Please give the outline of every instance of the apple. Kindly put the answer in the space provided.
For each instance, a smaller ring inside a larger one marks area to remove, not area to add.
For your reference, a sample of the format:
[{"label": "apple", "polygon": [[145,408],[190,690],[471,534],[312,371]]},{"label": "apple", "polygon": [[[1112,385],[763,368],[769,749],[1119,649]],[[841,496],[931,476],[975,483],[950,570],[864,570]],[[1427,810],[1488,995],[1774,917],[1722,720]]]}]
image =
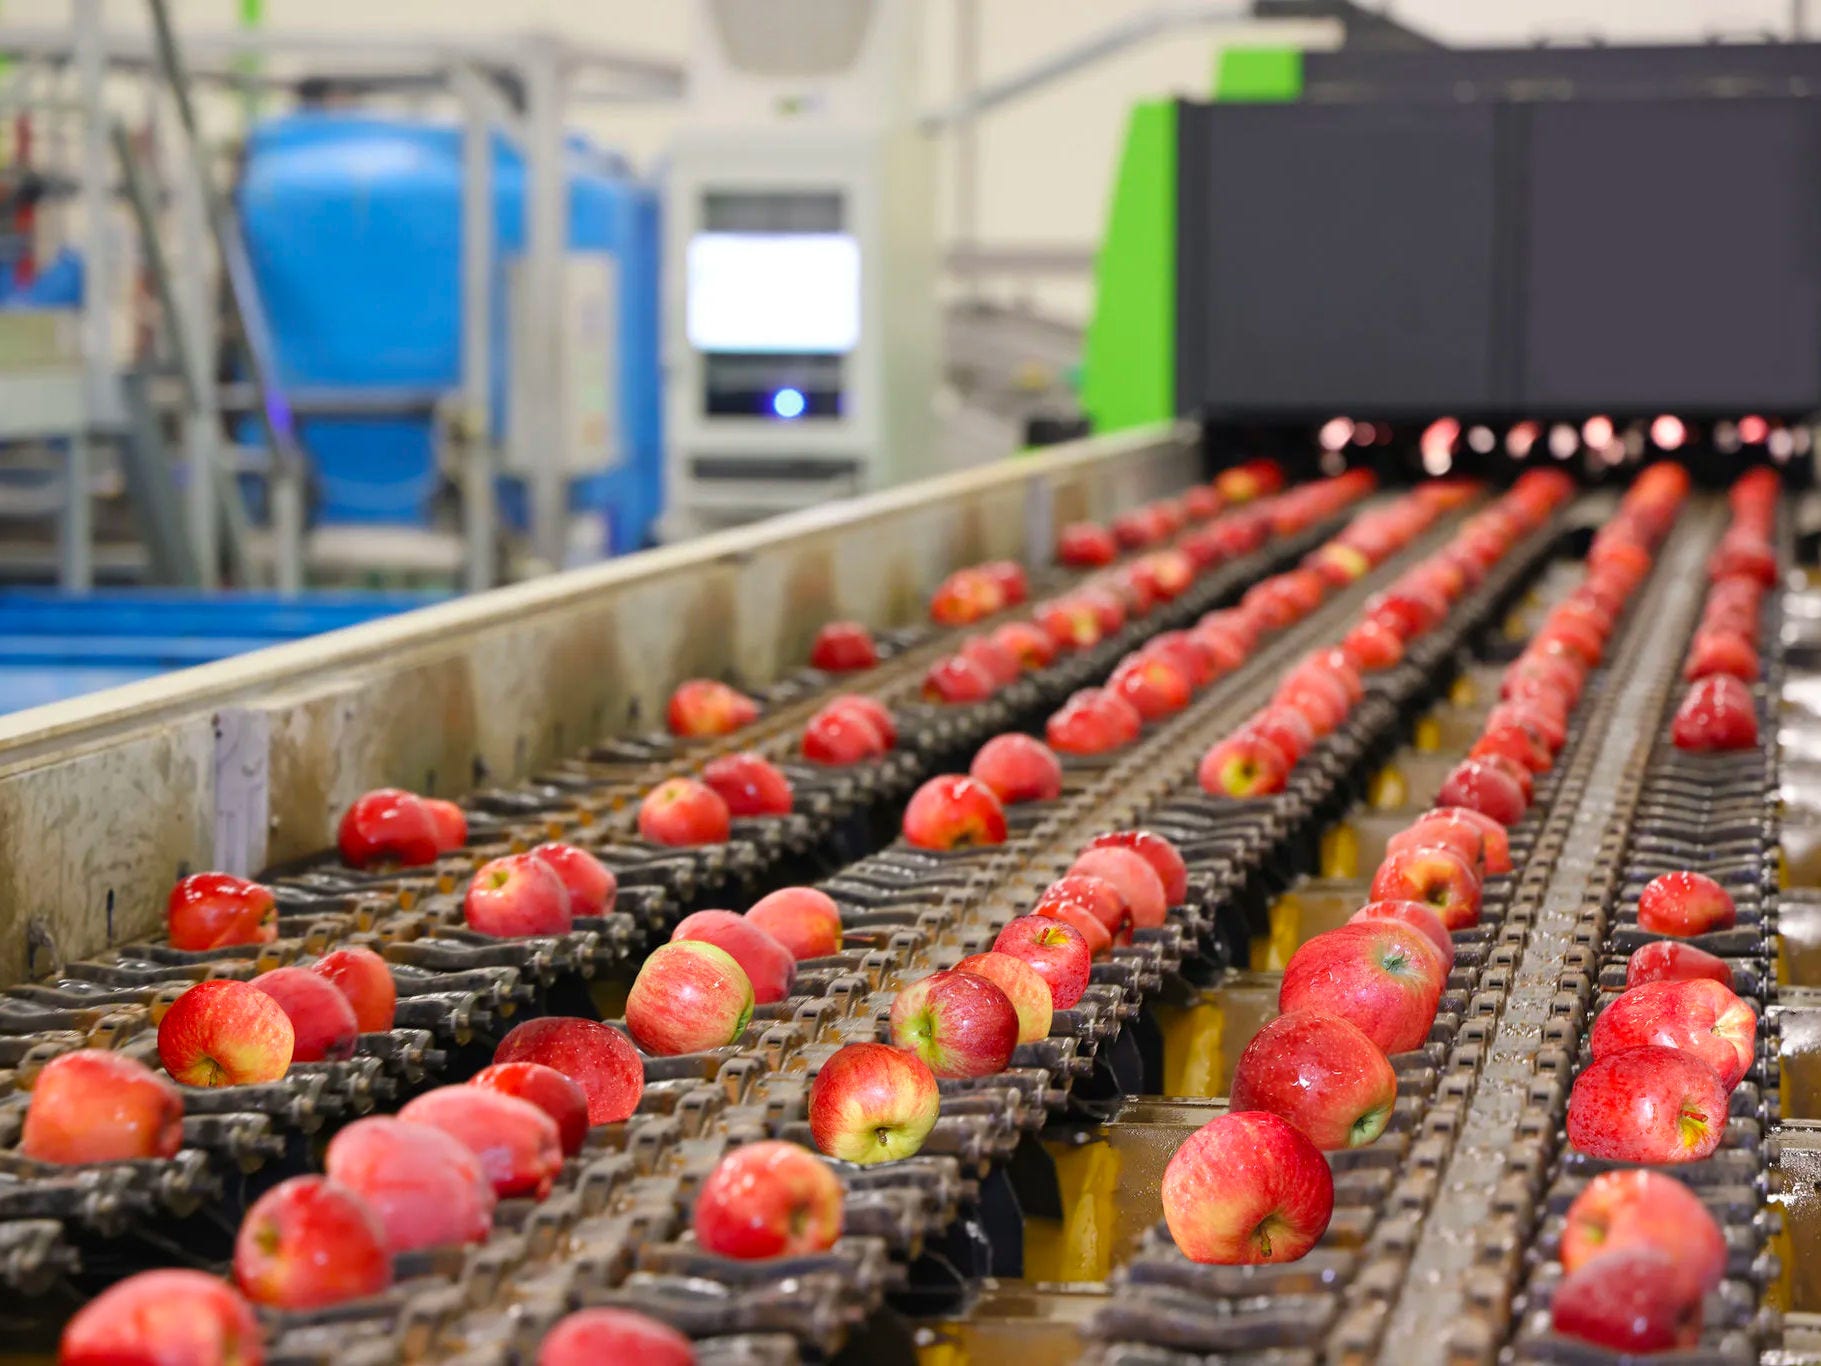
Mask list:
[{"label": "apple", "polygon": [[382,1223],[387,1251],[396,1253],[424,1247],[482,1242],[489,1237],[496,1196],[479,1160],[467,1146],[439,1128],[387,1116],[371,1116],[348,1124],[329,1141],[323,1167],[329,1180],[363,1198]]},{"label": "apple", "polygon": [[685,917],[673,930],[671,941],[696,941],[715,945],[730,955],[750,982],[755,1004],[767,1004],[783,1000],[790,994],[795,978],[795,957],[787,947],[751,920],[728,910],[702,910]]},{"label": "apple", "polygon": [[958,657],[971,661],[985,671],[996,687],[1003,687],[1015,681],[1023,671],[1018,655],[1010,649],[1000,644],[990,635],[974,635],[965,638],[958,647],[956,653]]},{"label": "apple", "polygon": [[1215,1118],[1187,1138],[1168,1161],[1160,1188],[1167,1227],[1178,1248],[1192,1261],[1204,1264],[1237,1265],[1295,1261],[1308,1253],[1326,1230],[1333,1210],[1334,1184],[1326,1159],[1302,1132],[1276,1115],[1258,1111],[1230,1111]]},{"label": "apple", "polygon": [[689,846],[727,842],[731,833],[731,814],[724,799],[711,788],[691,778],[673,777],[662,782],[643,797],[636,817],[639,836],[650,843],[671,846]]},{"label": "apple", "polygon": [[1575,1080],[1568,1105],[1567,1134],[1572,1146],[1592,1157],[1639,1163],[1678,1163],[1708,1158],[1723,1139],[1728,1109],[1726,1086],[1710,1065],[1689,1051],[1652,1045],[1611,1054],[1593,1061]]},{"label": "apple", "polygon": [[1089,849],[1079,855],[1069,870],[1071,874],[1098,878],[1108,883],[1119,893],[1134,928],[1156,928],[1165,922],[1170,904],[1162,881],[1149,861],[1133,849],[1114,846],[1103,846]]},{"label": "apple", "polygon": [[1081,932],[1048,916],[1028,915],[1012,919],[999,932],[992,947],[994,952],[1007,953],[1026,961],[1049,985],[1054,1009],[1069,1009],[1077,1003],[1085,991],[1091,971],[1091,952]]},{"label": "apple", "polygon": [[838,904],[826,894],[812,887],[787,887],[768,894],[746,912],[747,920],[783,945],[797,961],[834,955],[842,951],[842,920]]},{"label": "apple", "polygon": [[1206,643],[1216,639],[1223,639],[1237,646],[1241,660],[1249,655],[1257,643],[1257,633],[1254,623],[1243,613],[1235,609],[1218,609],[1205,614],[1197,620],[1193,632]]},{"label": "apple", "polygon": [[1012,656],[1024,671],[1032,671],[1048,667],[1056,658],[1058,647],[1050,635],[1031,621],[1015,621],[1001,625],[992,632],[991,638],[995,645]]},{"label": "apple", "polygon": [[197,951],[273,942],[277,935],[277,905],[271,889],[245,879],[216,871],[186,876],[174,886],[167,900],[167,927],[171,947],[182,950]]},{"label": "apple", "polygon": [[1215,647],[1205,643],[1188,631],[1167,631],[1153,638],[1143,646],[1137,655],[1161,658],[1184,676],[1193,688],[1201,689],[1232,666],[1226,665]]},{"label": "apple", "polygon": [[877,665],[879,657],[873,638],[865,626],[859,622],[841,620],[826,623],[819,630],[811,646],[809,661],[813,667],[826,672],[850,672],[869,669]]},{"label": "apple", "polygon": [[769,1140],[739,1146],[722,1157],[698,1190],[692,1223],[697,1244],[710,1253],[742,1260],[805,1256],[828,1251],[842,1235],[844,1191],[840,1180],[821,1157],[794,1143]]},{"label": "apple", "polygon": [[1295,711],[1303,716],[1316,736],[1330,735],[1345,721],[1350,705],[1337,687],[1306,676],[1287,680],[1273,696],[1273,705]]},{"label": "apple", "polygon": [[551,1067],[531,1062],[493,1063],[468,1080],[468,1085],[499,1093],[534,1105],[550,1118],[555,1125],[561,1151],[565,1156],[579,1152],[585,1142],[590,1125],[588,1096],[576,1082]]},{"label": "apple", "polygon": [[1380,672],[1394,667],[1401,662],[1403,655],[1403,641],[1397,633],[1381,621],[1366,619],[1353,628],[1343,639],[1340,647],[1357,669],[1363,672]]},{"label": "apple", "polygon": [[1000,951],[967,956],[955,965],[955,970],[980,976],[1000,987],[1012,1004],[1018,1019],[1018,1044],[1049,1037],[1054,1007],[1048,982],[1024,959]]},{"label": "apple", "polygon": [[293,1036],[290,1062],[342,1061],[354,1055],[360,1028],[352,1005],[340,988],[323,976],[302,967],[288,966],[271,970],[252,979],[251,986],[277,1003],[291,1024]]},{"label": "apple", "polygon": [[1699,1345],[1703,1311],[1700,1295],[1690,1295],[1676,1274],[1676,1264],[1670,1255],[1653,1247],[1632,1247],[1601,1256],[1564,1277],[1556,1288],[1550,1309],[1555,1333],[1585,1341],[1632,1359],[1635,1355]]},{"label": "apple", "polygon": [[1097,614],[1077,597],[1069,596],[1036,606],[1033,613],[1035,622],[1049,637],[1059,650],[1079,650],[1096,644],[1104,635]]},{"label": "apple", "polygon": [[1553,756],[1541,735],[1532,728],[1512,719],[1502,719],[1496,722],[1489,720],[1469,750],[1469,758],[1500,756],[1521,765],[1530,773],[1543,773],[1553,766]]},{"label": "apple", "polygon": [[1425,822],[1439,819],[1464,821],[1476,827],[1482,836],[1482,860],[1487,875],[1505,874],[1514,871],[1509,849],[1509,837],[1505,826],[1486,814],[1470,808],[1454,806],[1439,806],[1432,809],[1421,818]]},{"label": "apple", "polygon": [[1479,826],[1460,819],[1425,815],[1405,829],[1391,836],[1386,843],[1386,857],[1424,848],[1443,848],[1453,852],[1476,873],[1483,867],[1485,838]]},{"label": "apple", "polygon": [[1761,673],[1761,665],[1757,651],[1749,638],[1740,631],[1704,629],[1698,632],[1692,641],[1683,671],[1683,677],[1690,682],[1712,675],[1726,674],[1747,682],[1757,681]]},{"label": "apple", "polygon": [[925,673],[920,689],[921,696],[927,702],[945,705],[964,705],[982,702],[992,697],[1002,685],[1000,680],[977,660],[961,655],[949,655],[936,660]]},{"label": "apple", "polygon": [[463,911],[466,925],[477,933],[504,938],[537,935],[562,935],[574,928],[570,896],[559,874],[546,862],[529,853],[517,853],[490,860],[477,870],[464,895]]},{"label": "apple", "polygon": [[1539,738],[1551,757],[1565,745],[1567,733],[1564,712],[1559,714],[1546,704],[1540,705],[1533,699],[1527,700],[1500,701],[1488,714],[1485,720],[1486,728],[1515,724]]},{"label": "apple", "polygon": [[757,702],[722,681],[698,678],[684,681],[672,693],[667,705],[667,724],[671,733],[680,738],[702,738],[728,735],[752,723],[760,713]]},{"label": "apple", "polygon": [[1169,839],[1152,831],[1134,829],[1101,833],[1092,838],[1084,848],[1084,852],[1102,848],[1129,849],[1147,862],[1162,884],[1167,906],[1178,906],[1186,901],[1188,893],[1187,866],[1181,854]]},{"label": "apple", "polygon": [[1002,609],[1006,605],[1003,590],[995,578],[978,567],[967,567],[954,572],[937,587],[931,599],[930,619],[938,625],[951,626],[971,624]]},{"label": "apple", "polygon": [[1511,776],[1486,759],[1468,759],[1455,767],[1444,781],[1438,796],[1440,805],[1463,807],[1480,812],[1507,828],[1523,818],[1527,804],[1521,788]]},{"label": "apple", "polygon": [[1385,1054],[1365,1033],[1344,1018],[1315,1011],[1299,1011],[1281,1015],[1264,1026],[1249,1042],[1236,1063],[1229,1093],[1229,1110],[1270,1112],[1303,1132],[1318,1149],[1333,1150],[1364,1146],[1375,1140],[1390,1119],[1397,1092],[1396,1076]]},{"label": "apple", "polygon": [[[1091,958],[1097,958],[1111,949],[1117,932],[1121,942],[1130,942],[1129,916],[1116,932],[1109,929],[1084,900],[1072,891],[1062,890],[1062,884],[1072,880],[1064,878],[1045,891],[1030,911],[1031,915],[1053,919],[1075,930],[1083,939]],[[1123,915],[1123,900],[1119,905]],[[1098,878],[1085,880],[1099,882]]]},{"label": "apple", "polygon": [[880,747],[878,752],[883,753],[895,748],[898,738],[898,727],[891,711],[874,696],[858,693],[837,694],[823,705],[822,712],[858,715],[866,720],[879,737]]},{"label": "apple", "polygon": [[411,867],[432,864],[443,849],[436,820],[420,797],[400,789],[384,788],[364,793],[346,810],[338,826],[338,849],[345,863],[353,867],[363,869],[384,865]]},{"label": "apple", "polygon": [[1048,746],[1028,735],[1014,732],[994,736],[977,752],[969,768],[970,775],[993,791],[1004,805],[1014,805],[1026,802],[1055,800],[1061,794],[1062,774],[1060,763]]},{"label": "apple", "polygon": [[984,563],[979,567],[981,572],[998,585],[1004,603],[1009,606],[1021,604],[1027,599],[1029,594],[1028,575],[1023,565],[1013,560],[1003,559]]},{"label": "apple", "polygon": [[1726,674],[1716,674],[1700,679],[1691,686],[1672,720],[1672,739],[1677,748],[1692,751],[1728,751],[1752,748],[1758,744],[1758,725],[1752,695],[1746,684]]},{"label": "apple", "polygon": [[1654,982],[1629,988],[1599,1014],[1589,1040],[1594,1060],[1644,1045],[1658,1045],[1694,1053],[1714,1068],[1728,1092],[1736,1087],[1755,1060],[1756,1017],[1751,1007],[1726,986],[1707,978]]},{"label": "apple", "polygon": [[564,1317],[547,1333],[539,1347],[535,1366],[600,1366],[604,1363],[636,1362],[641,1366],[695,1366],[696,1356],[689,1338],[668,1325],[634,1312],[607,1308],[581,1309]]},{"label": "apple", "polygon": [[1534,797],[1534,777],[1531,770],[1506,754],[1482,751],[1470,757],[1466,762],[1487,765],[1508,777],[1516,786],[1526,810]]},{"label": "apple", "polygon": [[181,1095],[171,1082],[137,1060],[111,1051],[89,1048],[62,1054],[43,1065],[32,1088],[19,1146],[22,1153],[35,1161],[66,1165],[176,1156],[182,1145],[184,1108]]},{"label": "apple", "polygon": [[705,765],[702,774],[702,782],[720,796],[733,817],[781,816],[790,814],[794,804],[793,789],[787,777],[772,763],[756,753],[748,751],[717,758]]},{"label": "apple", "polygon": [[1018,1042],[1019,1022],[1015,1007],[999,985],[970,973],[948,969],[918,980],[899,991],[891,1008],[889,1025],[892,1045],[919,1056],[937,1077],[964,1078],[995,1074],[1006,1067]]},{"label": "apple", "polygon": [[1293,768],[1314,744],[1317,737],[1308,719],[1298,710],[1286,706],[1272,705],[1262,709],[1251,717],[1243,729],[1261,736],[1277,746],[1284,755],[1288,766]]},{"label": "apple", "polygon": [[909,800],[902,819],[902,834],[907,842],[922,849],[945,850],[1003,844],[1008,834],[1003,806],[992,788],[967,775],[939,775],[923,783]]},{"label": "apple", "polygon": [[1384,920],[1399,922],[1418,930],[1442,958],[1444,972],[1451,970],[1456,954],[1450,931],[1433,908],[1420,902],[1401,900],[1375,900],[1356,910],[1347,923]]},{"label": "apple", "polygon": [[555,873],[567,892],[572,915],[592,917],[606,915],[614,909],[617,897],[617,876],[591,853],[572,844],[560,842],[547,842],[532,849],[529,854]]},{"label": "apple", "polygon": [[556,1121],[539,1106],[520,1098],[486,1087],[454,1085],[435,1088],[411,1100],[397,1113],[400,1120],[441,1130],[460,1142],[473,1153],[497,1196],[502,1199],[519,1198],[542,1200],[551,1189],[563,1163],[562,1141]]},{"label": "apple", "polygon": [[525,1021],[512,1029],[497,1045],[492,1059],[495,1065],[523,1062],[540,1064],[553,1069],[578,1085],[586,1097],[590,1125],[621,1122],[637,1110],[644,1088],[644,1063],[627,1037],[609,1025],[578,1017],[551,1017]]},{"label": "apple", "polygon": [[1198,765],[1197,777],[1202,790],[1212,795],[1241,799],[1268,795],[1283,791],[1289,775],[1289,766],[1280,747],[1251,729],[1243,729],[1210,747]]},{"label": "apple", "polygon": [[272,996],[246,982],[223,978],[205,980],[186,989],[168,1008],[158,1026],[157,1048],[165,1069],[178,1082],[191,1086],[210,1087],[275,1081],[289,1068],[295,1044],[295,1031],[283,1008]]},{"label": "apple", "polygon": [[1392,920],[1369,919],[1319,934],[1296,948],[1284,971],[1279,998],[1279,1011],[1316,1010],[1338,1015],[1359,1026],[1387,1055],[1418,1049],[1429,1035],[1446,975],[1441,956],[1418,930]]},{"label": "apple", "polygon": [[801,748],[805,760],[824,766],[848,766],[881,756],[890,748],[884,737],[871,719],[856,709],[830,704],[814,714],[805,727]]},{"label": "apple", "polygon": [[141,1272],[112,1285],[75,1313],[62,1332],[57,1359],[59,1366],[258,1366],[263,1360],[260,1327],[249,1304],[219,1277],[195,1270],[169,1269]]},{"label": "apple", "polygon": [[1196,485],[1185,491],[1181,501],[1190,520],[1205,521],[1217,515],[1224,505],[1224,501],[1216,490],[1210,485]]},{"label": "apple", "polygon": [[382,1293],[392,1285],[393,1274],[383,1226],[374,1210],[359,1196],[321,1177],[305,1175],[283,1181],[258,1199],[244,1217],[236,1237],[233,1258],[233,1277],[245,1296],[257,1303],[289,1311],[313,1310]]},{"label": "apple", "polygon": [[1389,855],[1378,868],[1369,891],[1373,901],[1413,901],[1432,908],[1449,931],[1474,927],[1480,920],[1481,885],[1472,867],[1453,849],[1437,846],[1406,848]]},{"label": "apple", "polygon": [[938,1119],[940,1100],[938,1082],[928,1066],[917,1054],[879,1043],[847,1043],[824,1061],[812,1082],[807,1099],[808,1120],[817,1149],[838,1160],[868,1165],[911,1157],[918,1152]]},{"label": "apple", "polygon": [[1730,988],[1733,979],[1730,965],[1723,959],[1691,945],[1674,941],[1660,940],[1642,946],[1633,952],[1628,960],[1626,986],[1630,988],[1649,982],[1708,979]]},{"label": "apple", "polygon": [[1109,681],[1109,689],[1130,703],[1144,721],[1156,721],[1180,711],[1192,698],[1191,680],[1174,664],[1158,655],[1139,654],[1128,657],[1113,673]]},{"label": "apple", "polygon": [[396,984],[384,959],[370,948],[354,945],[333,951],[311,966],[311,970],[332,983],[346,998],[354,1014],[358,1033],[388,1032],[393,1026],[396,1013]]},{"label": "apple", "polygon": [[1083,755],[1104,753],[1122,747],[1138,737],[1143,725],[1143,717],[1127,699],[1112,691],[1095,688],[1084,688],[1074,693],[1046,724],[1046,740],[1053,749],[1065,753]]},{"label": "apple", "polygon": [[1737,922],[1736,906],[1732,898],[1720,884],[1705,875],[1690,871],[1676,871],[1654,878],[1640,893],[1637,910],[1639,928],[1654,933],[1686,937],[1732,928]]},{"label": "apple", "polygon": [[466,844],[468,835],[467,815],[459,805],[451,801],[426,797],[421,799],[425,808],[430,815],[440,853],[447,853],[461,848]]},{"label": "apple", "polygon": [[626,1026],[633,1040],[648,1053],[666,1056],[706,1051],[732,1044],[743,1035],[750,1020],[755,1000],[752,983],[731,954],[714,944],[682,938],[660,946],[649,955],[636,976],[626,1003]]},{"label": "apple", "polygon": [[1633,1168],[1598,1173],[1575,1198],[1565,1215],[1559,1255],[1565,1272],[1571,1273],[1599,1257],[1629,1248],[1648,1247],[1668,1255],[1692,1295],[1698,1297],[1717,1289],[1726,1273],[1727,1249],[1723,1234],[1706,1206],[1682,1183],[1664,1173]]}]

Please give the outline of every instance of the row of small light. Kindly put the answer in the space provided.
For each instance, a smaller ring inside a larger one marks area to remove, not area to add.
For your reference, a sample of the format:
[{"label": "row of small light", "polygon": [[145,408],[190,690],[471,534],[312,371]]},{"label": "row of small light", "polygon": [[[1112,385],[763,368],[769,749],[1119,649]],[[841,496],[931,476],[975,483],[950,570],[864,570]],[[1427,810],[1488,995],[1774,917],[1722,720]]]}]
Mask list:
[{"label": "row of small light", "polygon": [[[1665,454],[1679,450],[1691,440],[1688,424],[1674,414],[1662,414],[1647,422],[1638,419],[1621,429],[1608,415],[1593,415],[1580,424],[1521,420],[1505,430],[1502,447],[1510,458],[1521,461],[1542,453],[1562,462],[1584,454],[1590,462],[1613,466],[1642,459],[1649,448]],[[1811,429],[1754,414],[1713,423],[1711,437],[1714,449],[1727,454],[1760,446],[1774,463],[1784,463],[1811,450]],[[1501,443],[1493,427],[1482,423],[1464,427],[1456,417],[1441,417],[1428,424],[1417,445],[1425,472],[1436,477],[1450,472],[1461,445],[1479,456],[1492,455]],[[1324,452],[1337,456],[1350,446],[1363,448],[1390,445],[1394,432],[1388,423],[1334,417],[1322,425],[1317,438]]]}]

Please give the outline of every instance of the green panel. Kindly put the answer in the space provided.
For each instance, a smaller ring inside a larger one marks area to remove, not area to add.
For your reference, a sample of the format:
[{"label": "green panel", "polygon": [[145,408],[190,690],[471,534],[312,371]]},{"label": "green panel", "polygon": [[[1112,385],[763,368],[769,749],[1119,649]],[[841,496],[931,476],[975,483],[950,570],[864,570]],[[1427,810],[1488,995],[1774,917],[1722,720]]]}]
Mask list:
[{"label": "green panel", "polygon": [[1096,305],[1084,338],[1082,404],[1096,432],[1112,431],[1174,417],[1177,161],[1177,108],[1172,100],[1135,105],[1129,117],[1104,240],[1095,265]]},{"label": "green panel", "polygon": [[1298,100],[1303,89],[1303,55],[1300,49],[1288,47],[1238,47],[1221,49],[1217,60],[1214,99],[1225,102],[1281,102]]}]

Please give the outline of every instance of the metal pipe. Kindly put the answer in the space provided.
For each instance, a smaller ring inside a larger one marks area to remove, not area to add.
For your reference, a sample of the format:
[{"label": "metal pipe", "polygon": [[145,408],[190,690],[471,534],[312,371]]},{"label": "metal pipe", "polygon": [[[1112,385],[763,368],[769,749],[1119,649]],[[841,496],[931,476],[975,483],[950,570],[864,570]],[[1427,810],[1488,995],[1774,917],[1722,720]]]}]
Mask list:
[{"label": "metal pipe", "polygon": [[463,107],[462,290],[461,394],[454,422],[460,461],[463,524],[466,544],[464,582],[471,593],[489,589],[495,581],[494,548],[495,510],[494,504],[493,417],[491,402],[491,342],[494,241],[492,129],[485,78],[468,66],[454,70],[454,87]]},{"label": "metal pipe", "polygon": [[80,207],[83,220],[84,281],[81,320],[81,350],[84,374],[84,429],[72,434],[65,456],[63,516],[59,536],[60,584],[68,591],[87,591],[93,584],[90,472],[93,433],[111,418],[106,394],[112,371],[110,312],[113,301],[113,245],[109,228],[109,153],[103,105],[105,65],[100,36],[101,0],[75,0],[71,10],[79,100],[85,112],[81,133]]},{"label": "metal pipe", "polygon": [[562,118],[565,74],[553,44],[533,50],[525,65],[528,174],[526,244],[523,278],[524,306],[519,313],[524,333],[515,338],[513,353],[522,381],[515,386],[516,425],[524,440],[523,458],[530,463],[533,542],[538,556],[554,569],[564,564],[568,531],[567,460],[564,438],[567,395],[566,358],[561,319],[567,204]]}]

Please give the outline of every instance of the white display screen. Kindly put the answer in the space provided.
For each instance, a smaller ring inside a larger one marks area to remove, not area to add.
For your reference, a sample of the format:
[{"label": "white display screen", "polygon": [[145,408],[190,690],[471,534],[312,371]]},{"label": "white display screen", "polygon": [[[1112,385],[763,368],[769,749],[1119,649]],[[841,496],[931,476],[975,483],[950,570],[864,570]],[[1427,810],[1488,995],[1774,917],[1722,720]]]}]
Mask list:
[{"label": "white display screen", "polygon": [[845,233],[760,233],[710,232],[697,234],[688,243],[686,322],[689,344],[702,352],[836,354],[850,352],[858,343],[860,324],[860,254],[857,239]]}]

